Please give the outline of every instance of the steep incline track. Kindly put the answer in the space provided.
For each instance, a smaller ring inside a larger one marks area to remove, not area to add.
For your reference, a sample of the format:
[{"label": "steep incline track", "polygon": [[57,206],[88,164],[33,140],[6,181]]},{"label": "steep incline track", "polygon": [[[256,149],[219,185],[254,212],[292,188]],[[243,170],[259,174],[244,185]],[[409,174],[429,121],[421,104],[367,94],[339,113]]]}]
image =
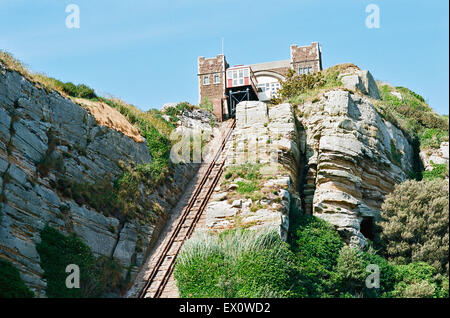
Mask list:
[{"label": "steep incline track", "polygon": [[221,144],[197,187],[191,197],[187,205],[183,210],[180,218],[175,228],[170,235],[170,239],[166,243],[161,252],[154,267],[153,268],[145,286],[138,297],[142,298],[159,298],[163,293],[172,275],[175,264],[176,258],[183,244],[192,234],[201,216],[205,209],[213,191],[221,177],[225,161],[225,157],[223,151],[230,137],[235,126],[235,119],[229,123],[229,128],[223,139]]}]

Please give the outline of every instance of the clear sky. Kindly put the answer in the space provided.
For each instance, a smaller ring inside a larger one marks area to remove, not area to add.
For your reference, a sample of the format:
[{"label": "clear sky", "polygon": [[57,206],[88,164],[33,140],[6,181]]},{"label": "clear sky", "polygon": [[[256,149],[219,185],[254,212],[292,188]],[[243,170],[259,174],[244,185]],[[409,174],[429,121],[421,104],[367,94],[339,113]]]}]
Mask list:
[{"label": "clear sky", "polygon": [[[221,52],[221,38],[225,39],[225,54],[230,64],[247,64],[277,60],[289,59],[290,44],[307,45],[316,40],[322,45],[324,68],[343,62],[351,62],[371,71],[375,78],[395,85],[407,87],[422,95],[438,113],[448,114],[449,96],[449,5],[447,0],[414,1],[410,0],[276,0],[127,0],[69,0],[0,0],[0,49],[9,51],[35,71],[66,81],[88,84],[100,94],[112,94],[143,109],[160,108],[164,103],[181,101],[198,102],[197,73],[197,56],[213,57]],[[73,3],[80,7],[80,29],[66,29],[66,6]],[[380,7],[380,28],[366,28],[366,6],[372,3]]]}]

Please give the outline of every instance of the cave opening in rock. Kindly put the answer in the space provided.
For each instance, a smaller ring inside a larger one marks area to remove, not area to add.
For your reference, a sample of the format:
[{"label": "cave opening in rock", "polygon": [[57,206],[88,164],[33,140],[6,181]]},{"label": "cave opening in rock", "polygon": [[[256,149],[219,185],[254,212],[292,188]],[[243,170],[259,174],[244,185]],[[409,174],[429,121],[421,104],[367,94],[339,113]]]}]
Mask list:
[{"label": "cave opening in rock", "polygon": [[364,236],[366,238],[372,241],[373,241],[374,237],[374,224],[373,217],[363,217],[363,219],[360,225],[360,231]]}]

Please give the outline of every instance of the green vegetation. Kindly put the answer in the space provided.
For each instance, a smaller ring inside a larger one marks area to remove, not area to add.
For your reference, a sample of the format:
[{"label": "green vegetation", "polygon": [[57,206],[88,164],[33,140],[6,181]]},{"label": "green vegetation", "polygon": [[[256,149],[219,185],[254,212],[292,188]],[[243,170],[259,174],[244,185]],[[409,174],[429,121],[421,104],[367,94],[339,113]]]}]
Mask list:
[{"label": "green vegetation", "polygon": [[177,259],[177,263],[174,274],[176,279],[181,297],[292,297],[299,296],[298,277],[299,273],[295,264],[295,256],[289,249],[287,244],[281,241],[277,233],[273,231],[266,231],[260,232],[244,230],[228,230],[219,235],[203,233],[186,242]]},{"label": "green vegetation", "polygon": [[[403,87],[393,87],[387,84],[378,84],[381,100],[376,102],[375,106],[380,115],[395,125],[413,139],[414,138],[419,138],[421,145],[421,149],[432,147],[438,147],[442,141],[448,141],[448,136],[449,126],[448,117],[441,116],[437,114],[428,106],[423,97],[408,89]],[[391,93],[396,91],[402,94],[402,100]]]},{"label": "green vegetation", "polygon": [[24,283],[21,278],[18,269],[14,267],[11,263],[5,260],[0,259],[0,298],[31,298],[35,296]]},{"label": "green vegetation", "polygon": [[279,91],[280,98],[274,98],[271,102],[274,104],[278,104],[282,102],[287,101],[294,105],[300,105],[308,100],[315,100],[320,93],[333,88],[343,86],[338,76],[341,70],[350,67],[357,67],[351,64],[343,64],[335,66],[323,71],[311,74],[296,75],[294,71],[290,70],[286,77],[285,81],[281,82],[281,88]]},{"label": "green vegetation", "polygon": [[[264,166],[263,164],[255,163],[244,163],[246,164],[228,166],[224,172],[224,177],[223,184],[229,184],[234,183],[238,186],[235,192],[231,190],[227,196],[229,200],[243,198],[250,199],[255,202],[264,198],[272,194],[271,188],[263,187],[264,182],[271,176],[262,173]],[[251,207],[256,209],[256,204]]]},{"label": "green vegetation", "polygon": [[256,180],[260,180],[262,177],[260,170],[262,164],[258,164],[246,163],[245,164],[228,166],[225,172],[225,177],[226,179],[230,179],[232,180],[236,178],[241,178],[252,181]]},{"label": "green vegetation", "polygon": [[[80,239],[73,234],[66,237],[57,230],[47,226],[41,232],[41,241],[36,247],[41,259],[41,266],[44,271],[44,277],[47,281],[46,296],[53,298],[70,298],[101,297],[107,292],[124,290],[125,282],[122,277],[120,265],[114,260],[101,257],[96,259],[87,245],[83,243]],[[68,289],[65,284],[66,279],[68,274],[64,271],[69,264],[75,264],[79,266],[80,270],[80,289]]]},{"label": "green vegetation", "polygon": [[441,143],[449,140],[449,132],[445,130],[433,128],[424,128],[419,135],[421,145],[423,149],[430,148],[440,148]]},{"label": "green vegetation", "polygon": [[425,180],[446,179],[449,175],[449,168],[447,164],[436,164],[432,161],[430,162],[431,164],[433,169],[430,171],[423,171],[422,174],[422,178]]},{"label": "green vegetation", "polygon": [[69,96],[82,98],[87,99],[93,99],[97,98],[97,95],[96,95],[94,90],[83,84],[76,85],[70,82],[64,83],[60,82],[61,87],[64,92],[69,95]]},{"label": "green vegetation", "polygon": [[182,115],[184,111],[188,110],[189,111],[195,108],[195,106],[187,102],[183,102],[178,104],[174,107],[170,107],[166,109],[165,114],[169,116],[170,118],[170,122],[175,123],[179,121],[179,120],[178,116]]},{"label": "green vegetation", "polygon": [[334,282],[332,281],[333,273],[333,269],[336,265],[339,252],[343,245],[343,243],[337,231],[328,223],[313,216],[297,213],[294,217],[294,221],[291,242],[292,248],[298,259],[306,292],[306,297],[327,297],[334,292]]},{"label": "green vegetation", "polygon": [[[175,266],[175,277],[182,297],[342,297],[346,298],[361,297],[369,298],[386,297],[448,297],[448,277],[438,274],[435,268],[423,262],[413,262],[403,266],[393,263],[376,254],[371,245],[363,251],[344,245],[338,233],[330,224],[313,216],[305,215],[295,210],[288,246],[279,239],[277,232],[238,230],[227,230],[219,235],[211,233],[203,233],[186,242]],[[367,288],[366,279],[372,272],[368,269],[370,264],[379,266],[380,282],[379,288]]]},{"label": "green vegetation", "polygon": [[381,211],[382,221],[378,224],[381,228],[382,251],[389,261],[404,265],[421,260],[431,265],[441,274],[448,275],[449,265],[448,259],[449,251],[449,195],[448,184],[446,180],[420,181],[409,180],[397,186],[391,194],[387,195]]},{"label": "green vegetation", "polygon": [[397,150],[395,143],[393,139],[392,138],[390,143],[391,151],[389,155],[390,158],[393,163],[400,167],[402,166],[401,160],[403,155],[399,150]]},{"label": "green vegetation", "polygon": [[199,108],[203,109],[204,110],[209,111],[212,115],[213,111],[213,103],[209,101],[207,97],[205,97],[205,99],[200,103]]}]

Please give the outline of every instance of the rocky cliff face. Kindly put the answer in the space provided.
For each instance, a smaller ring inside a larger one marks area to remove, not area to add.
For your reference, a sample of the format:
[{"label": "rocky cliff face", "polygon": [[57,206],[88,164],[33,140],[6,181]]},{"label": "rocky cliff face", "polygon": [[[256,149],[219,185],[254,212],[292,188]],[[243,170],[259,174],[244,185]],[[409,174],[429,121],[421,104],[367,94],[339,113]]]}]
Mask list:
[{"label": "rocky cliff face", "polygon": [[[226,150],[225,174],[220,185],[215,190],[213,201],[208,204],[206,211],[206,226],[211,230],[220,230],[232,228],[239,226],[252,229],[264,227],[272,227],[278,230],[283,239],[287,238],[289,227],[289,212],[292,204],[300,204],[298,197],[298,173],[300,158],[298,147],[298,131],[292,106],[288,104],[276,105],[269,107],[264,102],[242,102],[237,105],[236,112],[236,127]],[[259,179],[251,175],[261,173]],[[232,173],[237,169],[238,173]]]},{"label": "rocky cliff face", "polygon": [[237,105],[236,112],[237,124],[229,147],[226,167],[247,163],[256,163],[267,167],[274,159],[279,163],[276,170],[268,173],[269,177],[259,184],[257,190],[264,198],[257,201],[250,199],[251,195],[235,195],[239,190],[239,182],[245,182],[245,177],[232,180],[223,180],[206,212],[206,223],[209,228],[215,230],[236,226],[236,217],[244,227],[279,226],[281,236],[285,239],[289,223],[288,214],[291,202],[309,214],[313,214],[333,224],[349,244],[361,247],[365,246],[368,238],[373,239],[375,221],[379,219],[380,211],[385,195],[391,192],[396,184],[403,182],[414,169],[414,150],[404,133],[377,113],[374,104],[379,97],[377,85],[369,72],[355,68],[340,74],[342,88],[331,89],[320,94],[311,101],[298,106],[294,109],[290,104],[268,105],[258,102],[244,102]]},{"label": "rocky cliff face", "polygon": [[[75,232],[91,248],[95,255],[102,255],[116,258],[125,270],[131,265],[139,267],[171,208],[175,205],[185,186],[195,173],[196,166],[178,165],[173,173],[172,182],[161,186],[145,200],[159,203],[162,211],[150,211],[154,216],[154,223],[135,220],[124,221],[95,210],[85,205],[81,206],[73,200],[62,197],[54,187],[62,176],[78,183],[89,183],[102,182],[107,179],[115,180],[123,173],[122,166],[148,163],[152,161],[145,139],[139,136],[128,136],[119,130],[127,128],[125,122],[119,121],[119,128],[113,129],[103,125],[87,110],[53,91],[49,92],[32,83],[16,72],[8,70],[0,64],[0,191],[1,195],[0,212],[0,257],[11,261],[20,271],[23,281],[39,296],[44,296],[46,283],[42,278],[43,272],[35,245],[40,242],[40,232],[47,223],[65,233]],[[39,171],[39,166],[45,160],[51,163],[49,171],[44,176]]]},{"label": "rocky cliff face", "polygon": [[304,179],[303,194],[306,211],[326,220],[335,225],[351,245],[363,246],[367,243],[362,231],[369,238],[372,234],[373,223],[379,216],[379,211],[385,195],[393,190],[394,186],[407,178],[407,174],[413,170],[414,153],[411,145],[403,132],[384,119],[375,111],[374,102],[379,95],[372,77],[368,72],[357,71],[353,74],[342,77],[342,82],[347,89],[335,89],[322,94],[314,100],[299,106],[297,110],[298,118],[302,125],[300,149],[303,156],[305,171],[303,175]]}]

